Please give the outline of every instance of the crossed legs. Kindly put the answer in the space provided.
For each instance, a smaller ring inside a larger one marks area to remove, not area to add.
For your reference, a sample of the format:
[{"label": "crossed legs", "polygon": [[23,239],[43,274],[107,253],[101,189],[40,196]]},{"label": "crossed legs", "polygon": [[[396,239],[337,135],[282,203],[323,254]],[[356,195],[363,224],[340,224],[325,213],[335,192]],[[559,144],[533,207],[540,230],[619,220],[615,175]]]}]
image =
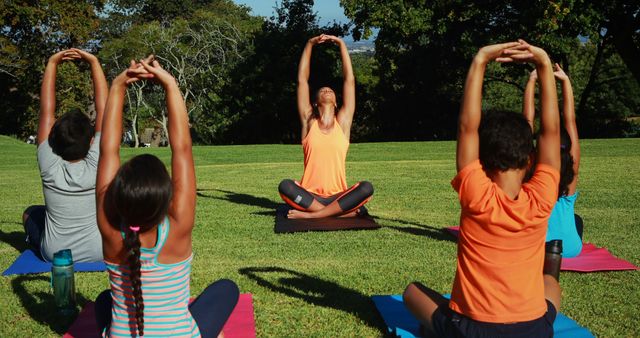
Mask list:
[{"label": "crossed legs", "polygon": [[292,180],[286,179],[281,182],[278,189],[283,200],[295,209],[289,211],[288,218],[318,218],[334,216],[355,216],[358,208],[368,202],[373,194],[373,187],[370,182],[364,181],[360,182],[345,191],[327,198],[316,195],[306,190],[296,182]]}]

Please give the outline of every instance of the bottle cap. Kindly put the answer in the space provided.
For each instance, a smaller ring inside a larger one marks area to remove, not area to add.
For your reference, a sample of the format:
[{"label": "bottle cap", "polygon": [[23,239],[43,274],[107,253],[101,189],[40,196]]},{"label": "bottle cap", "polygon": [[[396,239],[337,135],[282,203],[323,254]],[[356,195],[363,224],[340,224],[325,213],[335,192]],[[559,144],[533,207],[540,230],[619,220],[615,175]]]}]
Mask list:
[{"label": "bottle cap", "polygon": [[552,240],[545,243],[545,252],[547,253],[562,254],[562,240]]},{"label": "bottle cap", "polygon": [[62,266],[71,265],[73,264],[72,253],[70,249],[64,249],[54,253],[53,264],[55,266]]}]

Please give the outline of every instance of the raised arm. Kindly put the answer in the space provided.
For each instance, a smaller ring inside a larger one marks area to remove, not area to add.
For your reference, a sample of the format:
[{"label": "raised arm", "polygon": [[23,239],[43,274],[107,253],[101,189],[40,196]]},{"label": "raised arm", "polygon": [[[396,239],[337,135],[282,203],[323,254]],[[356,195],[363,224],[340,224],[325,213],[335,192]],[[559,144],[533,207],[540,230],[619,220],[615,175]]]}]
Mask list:
[{"label": "raised arm", "polygon": [[523,105],[523,115],[527,120],[533,132],[534,127],[535,111],[535,88],[537,81],[537,71],[533,70],[530,74],[525,90],[524,94]]},{"label": "raised arm", "polygon": [[346,135],[348,139],[349,137],[356,105],[355,80],[350,56],[348,52],[347,47],[343,40],[335,36],[329,35],[325,35],[327,41],[330,41],[338,45],[340,49],[342,67],[343,79],[343,103],[341,108],[337,115],[337,119]]},{"label": "raised arm", "polygon": [[316,44],[321,43],[323,35],[312,38],[308,40],[301,55],[298,67],[297,92],[297,106],[302,128],[302,140],[306,136],[307,130],[307,124],[312,113],[312,106],[310,98],[308,80],[310,76],[310,62],[313,48]]},{"label": "raised arm", "polygon": [[170,145],[172,152],[172,174],[173,194],[169,209],[169,216],[178,223],[181,234],[190,236],[194,225],[196,198],[196,182],[191,139],[186,105],[174,77],[161,67],[157,60],[150,63],[143,60],[142,65],[163,87],[166,93],[166,100],[168,116],[168,129]]},{"label": "raised arm", "polygon": [[[121,236],[119,230],[111,224],[107,216],[105,201],[106,193],[120,166],[120,157],[119,155],[122,136],[122,124],[124,99],[127,85],[144,77],[133,72],[145,72],[141,65],[131,61],[130,67],[115,78],[112,83],[109,93],[104,111],[104,117],[102,121],[102,132],[100,144],[100,153],[99,157],[96,181],[96,192],[97,216],[98,226],[102,236],[105,240],[102,244],[109,245],[121,242]],[[104,247],[104,252],[112,252],[114,251]]]},{"label": "raised arm", "polygon": [[554,77],[552,64],[546,52],[540,48],[529,45],[529,50],[533,55],[530,61],[536,65],[537,72],[540,84],[541,118],[540,136],[538,143],[538,159],[537,163],[546,164],[551,166],[559,171],[561,166],[560,153],[560,125],[556,85]]},{"label": "raised arm", "polygon": [[459,118],[458,130],[456,159],[457,171],[461,170],[470,163],[479,158],[479,137],[478,130],[481,121],[482,89],[485,70],[488,63],[493,60],[504,62],[511,61],[508,56],[504,55],[505,51],[511,48],[519,48],[520,43],[516,42],[512,42],[487,46],[480,49],[474,58],[469,69],[466,80]]},{"label": "raised arm", "polygon": [[574,176],[573,180],[568,187],[568,194],[571,195],[575,193],[577,184],[580,160],[580,150],[579,139],[575,116],[575,110],[574,97],[571,82],[568,76],[556,62],[554,75],[561,83],[563,98],[563,121],[564,127],[568,134],[572,142],[570,153],[573,159],[573,164]]},{"label": "raised arm", "polygon": [[101,131],[103,118],[109,89],[103,70],[97,57],[83,50],[73,48],[71,50],[77,53],[85,61],[90,65],[94,92],[94,100],[96,112],[95,127],[95,132],[97,133]]},{"label": "raised arm", "polygon": [[40,144],[47,140],[50,132],[55,122],[56,95],[55,94],[56,87],[55,86],[57,70],[57,66],[63,61],[79,59],[80,57],[77,53],[71,50],[63,50],[53,55],[49,58],[46,66],[40,93],[40,105],[39,122],[37,136],[37,143]]}]

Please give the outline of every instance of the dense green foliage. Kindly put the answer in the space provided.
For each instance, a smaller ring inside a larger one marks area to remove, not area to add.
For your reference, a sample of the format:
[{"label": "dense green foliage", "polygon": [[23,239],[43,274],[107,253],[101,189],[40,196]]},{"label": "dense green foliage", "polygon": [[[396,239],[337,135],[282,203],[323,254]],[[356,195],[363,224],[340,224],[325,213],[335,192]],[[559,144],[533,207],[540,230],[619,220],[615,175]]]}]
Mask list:
[{"label": "dense green foliage", "polygon": [[[457,197],[449,183],[455,172],[455,144],[451,142],[352,144],[347,164],[348,183],[366,179],[377,189],[368,208],[384,228],[373,231],[306,233],[278,235],[273,233],[275,207],[280,201],[276,187],[282,178],[299,178],[302,171],[302,152],[299,145],[277,145],[194,147],[198,191],[191,293],[196,296],[210,283],[220,278],[231,278],[239,284],[241,291],[253,293],[258,337],[383,337],[383,324],[368,297],[377,294],[400,293],[409,282],[419,280],[442,292],[449,292],[455,272],[456,245],[441,228],[457,224],[460,215]],[[637,209],[640,202],[640,139],[620,140],[587,140],[582,142],[583,153],[576,210],[585,220],[585,240],[608,248],[613,254],[640,265],[640,214]],[[563,298],[562,312],[589,328],[597,337],[634,337],[640,335],[640,320],[637,315],[637,301],[640,297],[640,272],[634,271],[600,273],[562,273]],[[21,215],[26,206],[43,203],[34,147],[7,137],[0,137],[3,155],[0,159],[1,192],[0,197],[0,269],[5,269],[25,247]],[[0,312],[0,337],[60,337],[69,323],[55,315],[48,274],[0,277],[0,292],[3,302]],[[76,286],[80,305],[92,300],[109,285],[106,273],[76,273]],[[169,164],[170,152],[165,148],[147,149]],[[128,158],[143,150],[123,149],[122,156]]]},{"label": "dense green foliage", "polygon": [[[25,137],[36,132],[39,88],[45,61],[54,51],[74,46],[84,48],[98,54],[110,79],[122,70],[131,58],[140,58],[154,52],[178,79],[188,107],[194,140],[202,144],[293,143],[299,140],[299,123],[296,116],[295,91],[298,58],[307,38],[324,32],[344,37],[349,31],[349,26],[335,23],[322,26],[312,8],[314,0],[284,0],[279,2],[274,17],[268,18],[251,16],[248,8],[237,5],[231,0],[186,0],[174,1],[92,0],[74,1],[49,0],[37,2],[0,2],[0,124],[0,133]],[[635,2],[571,0],[538,2],[466,1],[341,0],[346,15],[352,20],[350,30],[355,40],[369,36],[376,28],[375,54],[353,54],[358,88],[353,140],[417,140],[454,138],[462,86],[469,61],[480,46],[494,42],[523,38],[548,50],[574,80],[578,123],[582,135],[588,137],[620,137],[640,135],[640,126],[631,122],[640,112],[640,6]],[[522,65],[491,66],[487,74],[485,107],[520,110],[522,90],[530,68]],[[125,114],[129,130],[135,135],[147,128],[167,129],[162,94],[153,85],[135,85],[129,91]],[[58,80],[58,115],[75,106],[91,115],[91,88],[87,67],[77,63],[63,65]],[[335,48],[320,45],[314,52],[311,81],[312,88],[330,84],[339,94],[341,89],[339,57]]]},{"label": "dense green foliage", "polygon": [[[454,137],[457,113],[466,71],[470,60],[479,47],[488,44],[522,38],[542,47],[573,76],[588,78],[576,90],[578,99],[589,103],[578,106],[577,116],[582,134],[588,137],[639,134],[625,119],[631,114],[637,114],[640,109],[638,98],[640,76],[634,76],[630,70],[636,67],[640,52],[637,48],[640,6],[622,2],[564,1],[520,2],[488,1],[480,2],[458,1],[428,1],[424,2],[364,0],[342,0],[346,15],[354,21],[353,34],[355,38],[370,36],[372,28],[380,28],[376,40],[376,59],[380,81],[375,92],[380,93],[375,111],[378,115],[383,139],[433,139]],[[531,68],[509,65],[504,67],[491,67],[487,75],[486,106],[519,110],[524,84]],[[627,16],[633,14],[635,42],[626,43],[626,49],[613,48],[614,35],[621,33],[610,28],[618,16]],[[623,63],[618,55],[626,55],[628,49],[636,58],[632,61]],[[602,97],[618,97],[618,103],[603,102]],[[595,85],[611,81],[612,74],[618,85]],[[588,64],[575,55],[590,59]]]}]

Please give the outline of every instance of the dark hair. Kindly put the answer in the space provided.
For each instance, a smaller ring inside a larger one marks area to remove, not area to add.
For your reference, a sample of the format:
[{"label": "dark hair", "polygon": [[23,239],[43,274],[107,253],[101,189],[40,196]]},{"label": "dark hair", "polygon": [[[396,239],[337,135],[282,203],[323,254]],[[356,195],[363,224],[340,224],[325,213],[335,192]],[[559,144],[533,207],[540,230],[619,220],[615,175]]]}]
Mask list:
[{"label": "dark hair", "polygon": [[[137,327],[140,336],[144,336],[144,306],[141,288],[141,279],[140,246],[139,233],[145,232],[153,228],[164,218],[167,213],[172,194],[172,186],[170,177],[164,165],[156,156],[145,154],[133,158],[121,166],[109,187],[108,196],[112,210],[116,215],[120,225],[125,233],[124,245],[128,251],[129,275],[135,303]],[[132,231],[131,226],[139,227],[139,231]]]},{"label": "dark hair", "polygon": [[561,150],[560,148],[561,161],[560,178],[559,185],[558,198],[567,195],[569,190],[568,185],[573,181],[575,174],[573,167],[574,163],[573,158],[570,153],[572,145],[571,139],[565,128],[561,128],[560,137],[561,135]]},{"label": "dark hair", "polygon": [[533,150],[533,141],[531,128],[523,115],[515,112],[495,111],[490,111],[483,114],[479,130],[479,157],[485,171],[505,171],[511,169],[521,169],[526,168]]},{"label": "dark hair", "polygon": [[91,139],[94,135],[94,129],[88,116],[78,110],[72,110],[56,120],[49,135],[48,141],[53,150],[53,152],[67,161],[72,161],[84,158],[88,153],[91,143]]}]

